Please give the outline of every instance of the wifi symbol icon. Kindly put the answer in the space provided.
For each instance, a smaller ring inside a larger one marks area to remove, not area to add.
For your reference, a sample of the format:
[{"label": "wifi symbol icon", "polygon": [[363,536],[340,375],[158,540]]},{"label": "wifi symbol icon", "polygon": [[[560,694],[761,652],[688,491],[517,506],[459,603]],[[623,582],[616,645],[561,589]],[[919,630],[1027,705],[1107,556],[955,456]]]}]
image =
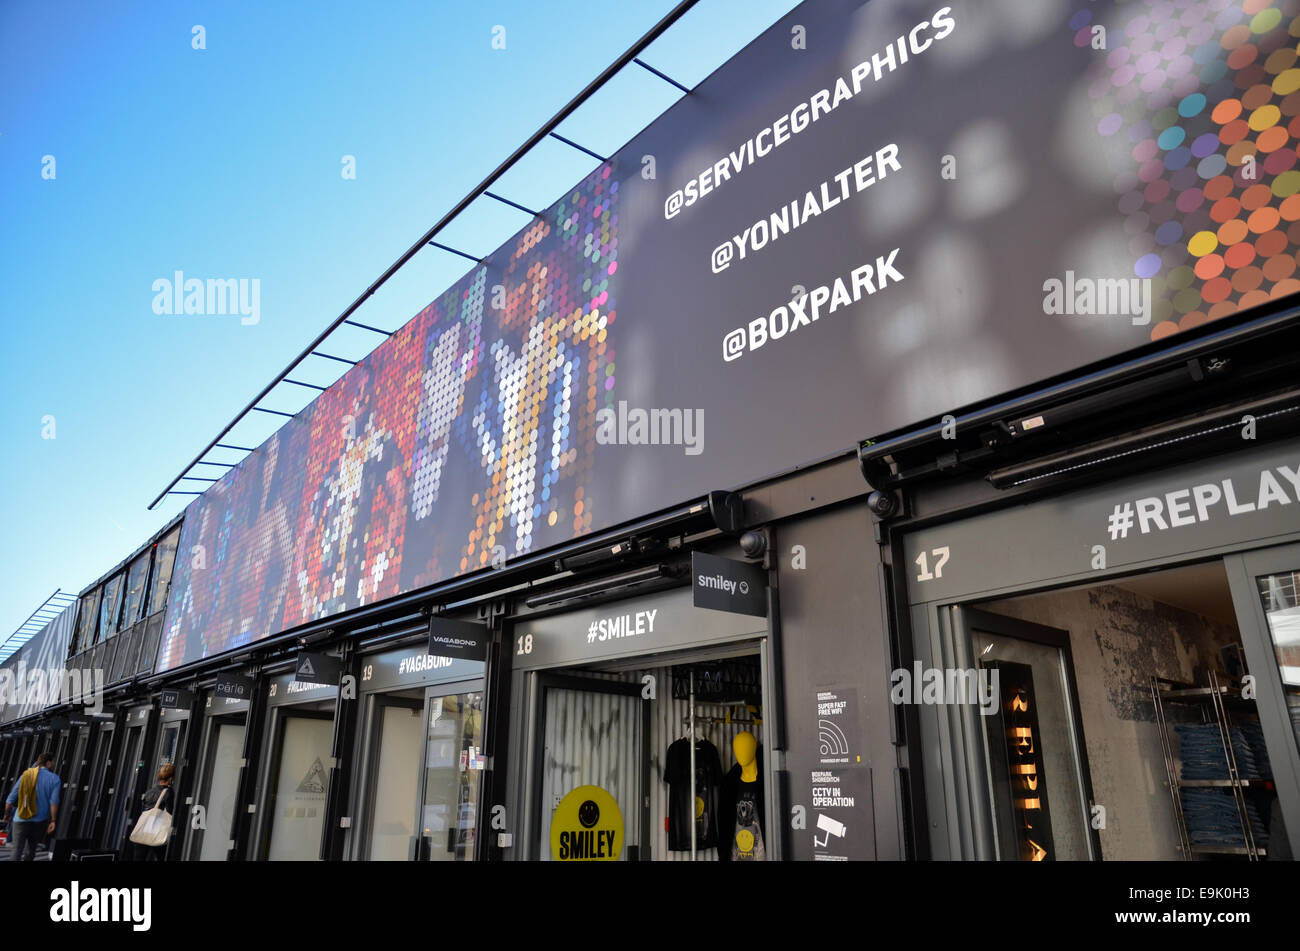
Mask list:
[{"label": "wifi symbol icon", "polygon": [[823,757],[836,756],[847,756],[849,752],[849,744],[845,735],[838,725],[831,721],[819,718],[819,736],[820,752]]}]

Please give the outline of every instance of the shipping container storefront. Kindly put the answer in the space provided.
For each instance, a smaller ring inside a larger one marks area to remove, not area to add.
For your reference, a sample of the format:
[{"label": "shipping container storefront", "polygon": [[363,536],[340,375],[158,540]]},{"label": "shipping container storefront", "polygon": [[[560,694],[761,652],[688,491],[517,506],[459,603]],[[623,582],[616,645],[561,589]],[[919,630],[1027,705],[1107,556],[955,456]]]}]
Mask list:
[{"label": "shipping container storefront", "polygon": [[153,776],[148,767],[149,754],[157,735],[157,710],[150,704],[129,707],[122,712],[120,721],[108,746],[108,755],[97,778],[102,793],[97,798],[102,807],[93,835],[105,848],[119,850],[129,847],[125,841],[139,812],[138,799],[152,783]]},{"label": "shipping container storefront", "polygon": [[1283,440],[1142,472],[1008,508],[945,521],[902,534],[898,550],[903,565],[912,663],[893,698],[916,711],[925,757],[925,804],[933,857],[988,859],[1290,859],[1300,841],[1300,660],[1297,586],[1300,568],[1300,440]]},{"label": "shipping container storefront", "polygon": [[426,637],[410,646],[359,655],[359,721],[345,857],[356,860],[470,861],[477,858],[479,817],[482,806],[482,777],[486,770],[484,664],[480,661],[432,655]]},{"label": "shipping container storefront", "polygon": [[238,792],[246,761],[245,740],[250,699],[227,695],[214,687],[204,691],[201,712],[197,728],[200,734],[193,792],[185,801],[187,815],[201,819],[186,822],[182,857],[191,861],[227,861],[234,846],[234,828],[238,813]]},{"label": "shipping container storefront", "polygon": [[695,607],[691,587],[682,586],[569,610],[517,618],[511,629],[512,656],[511,793],[506,813],[517,817],[509,856],[516,859],[715,860],[781,859],[771,771],[772,718],[781,714],[765,699],[772,696],[765,584],[754,588],[759,615]]},{"label": "shipping container storefront", "polygon": [[297,681],[293,672],[268,677],[266,721],[260,744],[261,754],[253,834],[248,857],[253,860],[318,860],[326,818],[325,806],[329,771],[336,763],[334,753],[334,725],[338,686]]}]

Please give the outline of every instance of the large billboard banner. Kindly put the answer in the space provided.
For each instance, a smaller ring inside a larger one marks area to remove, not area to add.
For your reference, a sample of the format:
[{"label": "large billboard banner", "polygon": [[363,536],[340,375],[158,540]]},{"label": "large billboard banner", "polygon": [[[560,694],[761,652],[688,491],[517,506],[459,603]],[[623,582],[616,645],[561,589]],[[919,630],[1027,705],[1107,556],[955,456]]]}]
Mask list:
[{"label": "large billboard banner", "polygon": [[103,686],[103,671],[83,681],[80,675],[70,682],[64,669],[77,614],[77,603],[73,602],[47,623],[0,666],[0,722],[5,723],[35,714],[48,707],[58,705],[84,692],[89,694]]},{"label": "large billboard banner", "polygon": [[1299,290],[1300,184],[1295,142],[1300,133],[1300,0],[821,0],[796,8],[437,299],[188,509],[157,670],[188,663],[311,621],[510,560],[719,489],[733,488],[1069,371],[1160,341]]}]

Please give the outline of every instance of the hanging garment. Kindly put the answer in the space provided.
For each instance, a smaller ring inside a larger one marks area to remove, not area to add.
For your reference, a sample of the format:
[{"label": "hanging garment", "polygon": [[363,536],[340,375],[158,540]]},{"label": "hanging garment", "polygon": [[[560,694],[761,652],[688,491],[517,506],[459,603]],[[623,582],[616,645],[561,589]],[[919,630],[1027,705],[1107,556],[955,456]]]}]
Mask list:
[{"label": "hanging garment", "polygon": [[695,802],[691,803],[690,764],[690,740],[683,737],[669,745],[665,758],[664,780],[669,786],[668,833],[668,849],[674,851],[687,851],[691,848],[690,825],[692,815],[696,824],[696,848],[701,849],[718,846],[717,809],[720,783],[722,778],[721,763],[716,747],[707,740],[697,740],[695,756]]}]

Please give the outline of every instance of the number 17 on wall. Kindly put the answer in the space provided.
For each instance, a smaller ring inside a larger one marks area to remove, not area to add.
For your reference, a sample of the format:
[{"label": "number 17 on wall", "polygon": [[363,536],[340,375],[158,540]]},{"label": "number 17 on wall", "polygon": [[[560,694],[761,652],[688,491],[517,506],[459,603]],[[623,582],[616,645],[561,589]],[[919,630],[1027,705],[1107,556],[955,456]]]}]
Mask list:
[{"label": "number 17 on wall", "polygon": [[[920,582],[927,581],[942,577],[943,568],[949,559],[949,548],[945,546],[935,549],[928,553],[922,551],[914,561],[919,570],[916,580]],[[929,557],[934,560],[933,572],[929,567]]]}]

